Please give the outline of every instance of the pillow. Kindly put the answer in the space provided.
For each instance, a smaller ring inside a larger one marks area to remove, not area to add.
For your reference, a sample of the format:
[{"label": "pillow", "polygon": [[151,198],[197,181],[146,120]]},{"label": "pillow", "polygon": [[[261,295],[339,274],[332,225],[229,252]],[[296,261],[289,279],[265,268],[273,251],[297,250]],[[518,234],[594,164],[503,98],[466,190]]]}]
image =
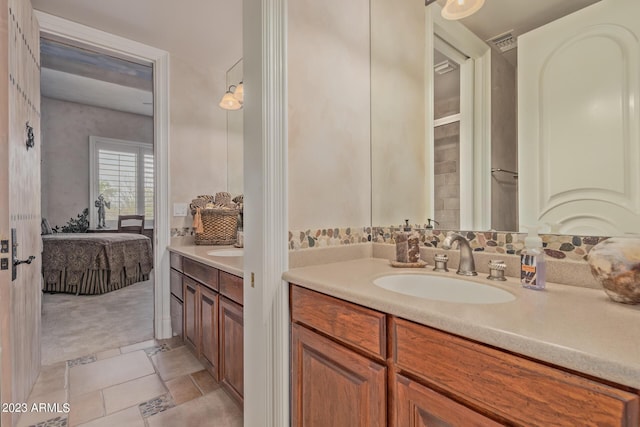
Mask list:
[{"label": "pillow", "polygon": [[53,234],[52,228],[51,227],[47,219],[46,218],[42,218],[41,223],[41,235],[44,235]]}]

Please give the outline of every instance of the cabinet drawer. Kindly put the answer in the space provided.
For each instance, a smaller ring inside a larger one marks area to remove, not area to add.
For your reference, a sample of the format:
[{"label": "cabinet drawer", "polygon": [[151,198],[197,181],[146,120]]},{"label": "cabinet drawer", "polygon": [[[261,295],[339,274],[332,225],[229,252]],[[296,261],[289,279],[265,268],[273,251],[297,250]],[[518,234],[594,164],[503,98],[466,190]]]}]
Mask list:
[{"label": "cabinet drawer", "polygon": [[394,415],[396,422],[395,426],[400,427],[425,426],[457,426],[480,427],[498,427],[502,425],[453,401],[434,391],[401,375],[393,374],[392,378],[395,385]]},{"label": "cabinet drawer", "polygon": [[183,271],[183,265],[182,256],[176,253],[170,252],[170,267],[181,272]]},{"label": "cabinet drawer", "polygon": [[183,270],[185,274],[207,286],[214,290],[218,291],[218,270],[214,268],[187,258],[183,258]]},{"label": "cabinet drawer", "polygon": [[551,367],[420,325],[393,317],[391,325],[393,360],[402,371],[410,373],[439,388],[464,398],[471,405],[487,410],[515,423],[530,426],[568,426],[583,425],[638,426],[639,396]]},{"label": "cabinet drawer", "polygon": [[291,291],[291,303],[292,321],[306,325],[344,343],[359,349],[380,360],[386,360],[386,318],[385,314],[296,286],[292,284]]},{"label": "cabinet drawer", "polygon": [[235,302],[241,305],[243,304],[243,278],[221,271],[220,271],[219,275],[220,293]]},{"label": "cabinet drawer", "polygon": [[183,290],[182,284],[182,280],[183,274],[175,270],[171,269],[170,272],[170,292],[175,296],[181,301],[183,296],[182,294]]}]

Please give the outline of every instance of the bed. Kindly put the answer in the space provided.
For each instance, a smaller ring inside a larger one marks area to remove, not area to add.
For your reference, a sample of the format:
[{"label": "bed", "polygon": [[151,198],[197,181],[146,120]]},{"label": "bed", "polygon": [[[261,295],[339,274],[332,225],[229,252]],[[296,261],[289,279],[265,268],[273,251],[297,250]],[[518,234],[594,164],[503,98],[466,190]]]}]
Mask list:
[{"label": "bed", "polygon": [[107,293],[148,279],[153,266],[153,257],[151,240],[144,235],[124,233],[56,233],[42,236],[43,242],[42,264],[44,284],[43,292],[73,293],[79,295],[93,295]]}]

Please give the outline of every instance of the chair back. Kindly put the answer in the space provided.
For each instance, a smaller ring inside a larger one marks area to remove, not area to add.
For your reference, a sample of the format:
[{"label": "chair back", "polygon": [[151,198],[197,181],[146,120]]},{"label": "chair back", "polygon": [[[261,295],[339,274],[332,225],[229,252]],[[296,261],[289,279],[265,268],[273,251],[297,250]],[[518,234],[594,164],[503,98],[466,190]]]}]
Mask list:
[{"label": "chair back", "polygon": [[144,228],[144,215],[118,215],[118,233],[126,233],[143,234]]}]

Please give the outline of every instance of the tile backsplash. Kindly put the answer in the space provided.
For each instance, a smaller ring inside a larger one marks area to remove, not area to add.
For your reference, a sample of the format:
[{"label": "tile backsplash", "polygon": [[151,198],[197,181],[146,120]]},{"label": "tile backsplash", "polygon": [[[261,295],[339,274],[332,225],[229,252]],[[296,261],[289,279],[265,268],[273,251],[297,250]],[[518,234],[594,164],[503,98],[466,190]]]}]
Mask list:
[{"label": "tile backsplash", "polygon": [[[395,231],[400,231],[401,227],[359,227],[308,229],[304,231],[289,231],[289,249],[293,250],[371,242],[395,244],[393,237]],[[546,234],[541,234],[546,255],[555,259],[583,260],[593,246],[608,238],[599,236],[581,236]],[[524,247],[524,240],[527,233],[489,232],[457,231],[466,237],[474,251],[480,252],[519,255]],[[440,247],[446,235],[449,230],[437,230],[415,229],[420,235],[421,245],[428,247]]]}]

